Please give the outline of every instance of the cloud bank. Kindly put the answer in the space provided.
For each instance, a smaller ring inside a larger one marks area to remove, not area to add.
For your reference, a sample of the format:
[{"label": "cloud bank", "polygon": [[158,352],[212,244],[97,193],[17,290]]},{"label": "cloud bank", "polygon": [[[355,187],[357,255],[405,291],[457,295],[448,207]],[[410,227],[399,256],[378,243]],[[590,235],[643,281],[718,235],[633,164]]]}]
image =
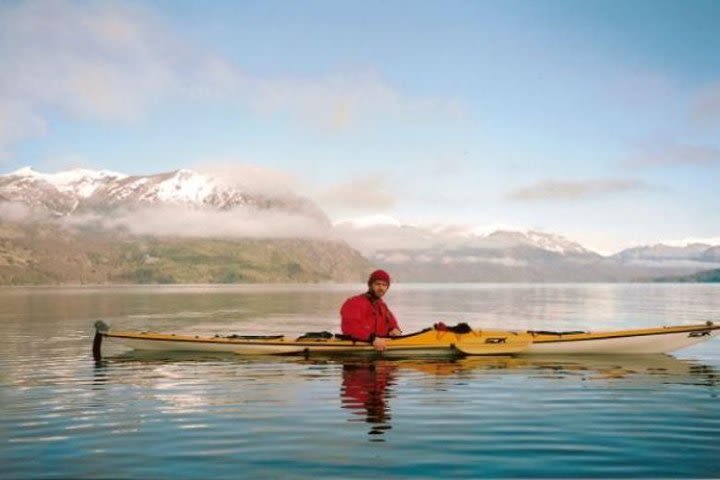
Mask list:
[{"label": "cloud bank", "polygon": [[146,235],[166,237],[217,238],[304,238],[327,239],[332,238],[330,226],[320,220],[299,214],[239,207],[228,211],[172,206],[155,206],[133,210],[119,211],[109,215],[88,214],[67,217],[55,220],[62,225],[73,226],[89,226],[100,227],[107,230],[121,229],[135,235]]},{"label": "cloud bank", "polygon": [[3,220],[13,222],[22,222],[32,218],[32,212],[30,208],[24,204],[16,202],[3,201],[3,199],[0,195],[0,220]]}]

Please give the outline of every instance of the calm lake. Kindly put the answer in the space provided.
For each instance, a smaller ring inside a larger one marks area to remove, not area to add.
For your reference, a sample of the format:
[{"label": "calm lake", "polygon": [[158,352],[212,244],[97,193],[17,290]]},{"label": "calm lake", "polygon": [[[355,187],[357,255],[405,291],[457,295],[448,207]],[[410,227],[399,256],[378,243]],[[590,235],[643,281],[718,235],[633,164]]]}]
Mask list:
[{"label": "calm lake", "polygon": [[[346,297],[364,290],[362,285],[307,285],[299,286],[223,286],[0,288],[0,478],[142,478],[173,479],[274,478],[623,477],[720,477],[720,338],[667,356],[603,357],[526,357],[431,360],[245,358],[230,354],[141,354],[111,345],[104,346],[104,359],[96,364],[91,357],[92,323],[99,318],[117,328],[200,334],[265,333],[299,334],[308,331],[337,330],[339,306]],[[664,284],[517,285],[393,285],[386,299],[406,333],[442,321],[450,325],[462,321],[478,328],[599,330],[720,321],[720,285]]]}]

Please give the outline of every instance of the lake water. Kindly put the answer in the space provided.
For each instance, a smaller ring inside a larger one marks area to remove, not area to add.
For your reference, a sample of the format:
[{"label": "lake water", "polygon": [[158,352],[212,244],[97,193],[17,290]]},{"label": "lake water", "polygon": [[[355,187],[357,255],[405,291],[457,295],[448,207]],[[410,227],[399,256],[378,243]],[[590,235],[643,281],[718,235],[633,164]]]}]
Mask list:
[{"label": "lake water", "polygon": [[[138,354],[114,345],[105,345],[103,361],[95,363],[91,357],[92,323],[99,318],[118,328],[205,334],[258,333],[294,333],[336,329],[338,307],[347,296],[362,291],[362,285],[310,286],[201,286],[70,288],[0,288],[0,478],[364,478],[573,477],[720,477],[720,342],[717,338],[670,356],[537,358],[533,357],[424,360],[262,358],[201,354]],[[441,320],[449,324],[464,321],[479,328],[594,330],[720,321],[720,285],[597,285],[393,285],[387,299],[407,333]]]}]

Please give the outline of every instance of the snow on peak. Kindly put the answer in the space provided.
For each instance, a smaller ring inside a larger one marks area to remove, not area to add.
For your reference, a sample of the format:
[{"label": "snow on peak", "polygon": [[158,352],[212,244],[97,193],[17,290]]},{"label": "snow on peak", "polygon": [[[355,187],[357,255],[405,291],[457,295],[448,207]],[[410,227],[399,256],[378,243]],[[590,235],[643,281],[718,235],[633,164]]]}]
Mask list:
[{"label": "snow on peak", "polygon": [[541,232],[525,228],[517,228],[497,225],[492,228],[485,227],[476,227],[472,228],[468,231],[468,235],[498,242],[506,242],[510,244],[521,244],[533,246],[545,250],[561,254],[578,253],[588,253],[589,251],[576,242],[573,242],[559,235]]},{"label": "snow on peak", "polygon": [[19,177],[22,182],[31,182],[40,181],[48,183],[61,193],[73,195],[82,198],[89,198],[100,189],[111,185],[110,189],[119,199],[130,195],[139,188],[148,187],[142,198],[151,201],[158,200],[173,203],[201,203],[218,190],[220,181],[187,169],[180,169],[173,172],[143,177],[133,177],[135,181],[117,183],[130,177],[124,174],[107,170],[95,170],[78,168],[52,173],[41,173],[28,166],[1,177]]},{"label": "snow on peak", "polygon": [[103,178],[110,177],[123,178],[127,175],[120,173],[107,170],[97,170],[82,168],[69,169],[54,173],[43,173],[36,170],[31,166],[25,166],[3,176],[34,176],[52,179],[56,178],[71,179],[78,179],[90,177],[93,178]]},{"label": "snow on peak", "polygon": [[588,251],[578,243],[570,241],[563,237],[558,235],[533,231],[529,231],[526,235],[533,244],[545,250],[563,254],[572,253],[587,253]]},{"label": "snow on peak", "polygon": [[201,202],[206,198],[214,193],[217,187],[217,182],[213,179],[193,171],[185,169],[181,169],[172,173],[170,177],[160,182],[157,186],[156,194],[158,199],[168,202]]},{"label": "snow on peak", "polygon": [[488,237],[499,232],[511,232],[525,234],[529,231],[527,228],[519,227],[506,224],[495,223],[493,224],[471,227],[466,234],[481,237]]},{"label": "snow on peak", "polygon": [[97,189],[105,184],[109,179],[118,180],[126,177],[126,175],[108,170],[95,170],[79,168],[52,173],[42,173],[35,170],[31,166],[26,166],[11,173],[3,176],[8,177],[12,176],[21,177],[25,179],[40,180],[48,183],[54,187],[60,192],[74,194],[84,198],[91,196]]},{"label": "snow on peak", "polygon": [[526,245],[561,254],[576,253],[588,253],[586,249],[579,244],[571,241],[559,235],[545,233],[523,228],[499,224],[472,226],[468,227],[458,226],[442,226],[434,229],[432,232],[466,238],[471,241],[476,240],[488,245],[503,246],[511,246]]}]

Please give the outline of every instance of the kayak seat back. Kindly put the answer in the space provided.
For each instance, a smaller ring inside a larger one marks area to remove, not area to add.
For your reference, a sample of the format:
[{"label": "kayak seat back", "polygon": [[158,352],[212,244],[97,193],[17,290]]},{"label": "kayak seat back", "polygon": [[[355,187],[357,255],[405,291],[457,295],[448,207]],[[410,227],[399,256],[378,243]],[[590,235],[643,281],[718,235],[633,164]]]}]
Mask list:
[{"label": "kayak seat back", "polygon": [[324,331],[320,332],[308,332],[302,335],[296,339],[297,341],[304,340],[328,340],[333,338],[333,334],[328,331]]},{"label": "kayak seat back", "polygon": [[460,334],[470,333],[473,329],[467,323],[463,322],[457,324],[453,326],[449,326],[442,322],[438,322],[433,326],[435,330],[442,331],[447,331]]},{"label": "kayak seat back", "polygon": [[340,334],[336,334],[335,333],[334,338],[338,340],[351,341],[356,341],[358,340],[349,335]]}]

